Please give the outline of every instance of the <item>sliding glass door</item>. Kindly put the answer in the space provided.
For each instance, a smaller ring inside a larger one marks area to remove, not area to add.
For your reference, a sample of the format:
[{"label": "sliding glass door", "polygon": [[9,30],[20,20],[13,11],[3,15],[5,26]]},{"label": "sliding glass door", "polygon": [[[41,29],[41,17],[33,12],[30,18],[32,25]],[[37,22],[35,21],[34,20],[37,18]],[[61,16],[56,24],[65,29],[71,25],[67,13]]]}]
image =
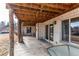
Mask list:
[{"label": "sliding glass door", "polygon": [[63,41],[67,41],[68,43],[69,39],[69,20],[66,20],[62,21],[62,39]]},{"label": "sliding glass door", "polygon": [[[79,44],[79,17],[68,20],[64,20],[64,21],[62,21],[62,39],[63,41],[69,42],[69,40],[70,40],[71,43],[76,43],[76,44]],[[70,38],[70,39],[69,39]]]},{"label": "sliding glass door", "polygon": [[74,18],[73,20],[72,18],[70,23],[71,29],[71,42],[76,43],[78,43],[79,45],[79,18]]}]

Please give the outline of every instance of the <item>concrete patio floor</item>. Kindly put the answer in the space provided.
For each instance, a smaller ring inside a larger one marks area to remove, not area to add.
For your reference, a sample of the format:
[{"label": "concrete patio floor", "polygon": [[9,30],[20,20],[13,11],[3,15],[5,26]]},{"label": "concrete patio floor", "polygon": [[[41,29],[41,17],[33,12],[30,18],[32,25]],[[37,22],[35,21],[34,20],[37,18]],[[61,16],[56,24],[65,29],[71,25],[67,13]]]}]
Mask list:
[{"label": "concrete patio floor", "polygon": [[18,43],[19,42],[15,43],[15,47],[14,54],[16,56],[49,56],[48,51],[47,53],[47,48],[52,45],[48,44],[50,43],[43,42],[39,40],[38,40],[34,37],[28,37],[30,36],[26,37],[28,36],[24,37],[23,36],[24,42],[26,44]]}]

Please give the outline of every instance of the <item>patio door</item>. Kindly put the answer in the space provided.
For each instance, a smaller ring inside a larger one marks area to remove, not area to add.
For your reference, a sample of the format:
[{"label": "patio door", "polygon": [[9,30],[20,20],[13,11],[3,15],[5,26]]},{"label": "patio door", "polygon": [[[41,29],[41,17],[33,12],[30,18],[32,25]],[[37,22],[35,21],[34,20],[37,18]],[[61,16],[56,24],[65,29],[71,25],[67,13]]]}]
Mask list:
[{"label": "patio door", "polygon": [[71,42],[74,43],[79,44],[79,17],[71,19],[70,25],[71,31]]},{"label": "patio door", "polygon": [[66,20],[62,21],[62,40],[65,41],[69,42],[69,20]]},{"label": "patio door", "polygon": [[50,24],[49,29],[49,40],[53,41],[53,36],[54,32],[53,34],[54,29],[54,25],[52,24]]}]

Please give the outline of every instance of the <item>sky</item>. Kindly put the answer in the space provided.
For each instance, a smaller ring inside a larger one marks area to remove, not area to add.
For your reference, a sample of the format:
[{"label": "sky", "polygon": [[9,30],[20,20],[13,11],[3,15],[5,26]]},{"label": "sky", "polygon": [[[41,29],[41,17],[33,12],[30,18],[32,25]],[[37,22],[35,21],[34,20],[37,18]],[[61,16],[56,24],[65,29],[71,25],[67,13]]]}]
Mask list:
[{"label": "sky", "polygon": [[6,23],[9,21],[9,11],[10,10],[6,9],[6,4],[4,3],[0,3],[0,22],[3,21]]},{"label": "sky", "polygon": [[70,24],[72,25],[70,26],[74,27],[78,26],[79,28],[79,21],[76,22]]},{"label": "sky", "polygon": [[[10,10],[6,9],[6,4],[4,3],[0,3],[0,22],[3,21],[5,22],[6,25],[8,21],[9,23],[9,11]],[[17,22],[17,17],[16,19],[14,15],[14,21]]]}]

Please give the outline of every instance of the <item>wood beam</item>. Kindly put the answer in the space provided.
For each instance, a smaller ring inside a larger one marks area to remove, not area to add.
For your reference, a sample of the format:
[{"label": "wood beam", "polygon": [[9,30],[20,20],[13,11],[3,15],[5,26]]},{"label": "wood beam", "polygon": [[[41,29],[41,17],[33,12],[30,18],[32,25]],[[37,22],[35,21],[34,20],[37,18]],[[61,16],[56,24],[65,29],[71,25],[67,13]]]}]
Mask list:
[{"label": "wood beam", "polygon": [[26,14],[24,15],[29,14],[35,15],[36,13],[36,12],[28,10],[15,10],[13,11],[17,14]]},{"label": "wood beam", "polygon": [[21,19],[21,21],[26,21],[24,20],[29,21],[31,20],[31,22],[34,18],[35,20],[35,18],[29,15],[29,18],[27,15],[17,14],[16,13],[16,17],[19,19]]},{"label": "wood beam", "polygon": [[18,20],[18,42],[20,43],[24,43],[23,40],[22,29],[22,25],[20,24],[22,24],[21,20]]},{"label": "wood beam", "polygon": [[25,14],[16,12],[14,13],[16,14],[24,16],[35,16],[35,14],[29,13],[23,13]]},{"label": "wood beam", "polygon": [[9,25],[10,29],[9,33],[10,41],[10,56],[14,56],[14,22],[13,15],[13,11],[11,10],[9,10]]},{"label": "wood beam", "polygon": [[22,26],[35,26],[37,24],[35,23],[30,23],[26,22],[22,24],[24,25]]},{"label": "wood beam", "polygon": [[30,15],[26,14],[28,15],[21,14],[17,14],[17,16],[24,19],[24,18],[27,19],[34,19],[34,16]]},{"label": "wood beam", "polygon": [[[38,18],[33,18],[29,17],[31,18],[21,17],[17,15],[16,15],[19,20],[20,18],[22,22],[35,23],[45,22],[43,21],[51,18],[49,17],[53,17],[51,15],[49,16],[47,15],[46,17],[44,16],[45,17],[37,15],[36,17]],[[45,18],[48,17],[50,18]]]},{"label": "wood beam", "polygon": [[50,4],[52,3],[46,3],[48,4],[43,4],[49,7],[59,9],[64,10],[68,10],[70,8],[69,5],[62,4],[58,3]]}]

